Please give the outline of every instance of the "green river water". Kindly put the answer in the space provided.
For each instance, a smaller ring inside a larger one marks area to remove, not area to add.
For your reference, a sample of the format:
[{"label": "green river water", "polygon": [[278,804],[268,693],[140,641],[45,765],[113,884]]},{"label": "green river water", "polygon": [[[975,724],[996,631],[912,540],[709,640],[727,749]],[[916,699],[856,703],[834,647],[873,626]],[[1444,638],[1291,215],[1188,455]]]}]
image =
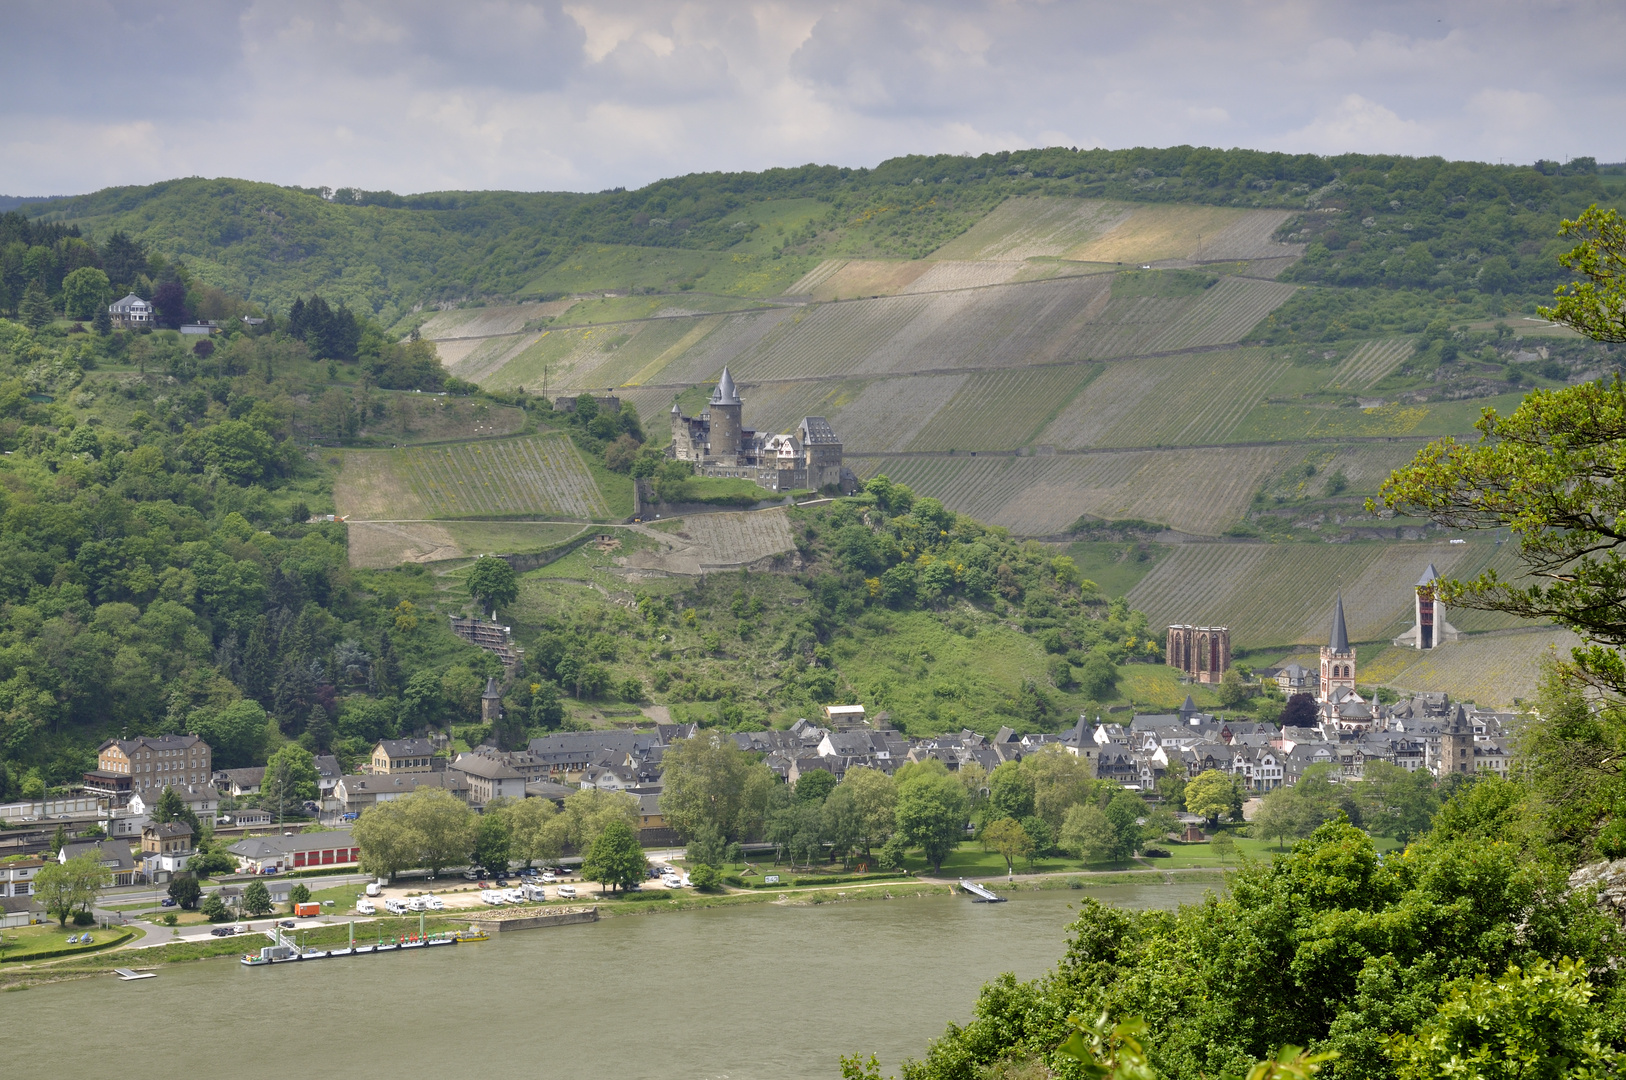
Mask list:
[{"label": "green river water", "polygon": [[1140,909],[1198,901],[1210,886],[1148,884],[1017,894],[1007,904],[987,905],[947,896],[796,907],[756,905],[603,920],[599,923],[497,935],[492,941],[412,954],[349,958],[255,970],[224,960],[170,966],[155,979],[125,983],[109,977],[44,986],[0,996],[0,1060],[61,1077],[117,1075],[123,1078],[366,1078],[563,1077],[674,1080],[838,1077],[841,1053],[876,1053],[889,1072],[905,1057],[918,1056],[948,1022],[968,1020],[980,985],[1005,970],[1030,979],[1055,964],[1081,896]]}]

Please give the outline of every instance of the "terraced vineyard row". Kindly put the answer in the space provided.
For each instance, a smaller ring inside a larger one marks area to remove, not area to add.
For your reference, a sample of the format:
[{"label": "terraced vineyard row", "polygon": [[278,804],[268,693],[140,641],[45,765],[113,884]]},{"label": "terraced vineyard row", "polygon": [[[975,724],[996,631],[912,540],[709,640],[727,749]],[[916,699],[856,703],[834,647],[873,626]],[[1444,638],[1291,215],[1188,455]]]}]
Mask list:
[{"label": "terraced vineyard row", "polygon": [[610,512],[589,471],[570,441],[562,436],[539,436],[498,442],[404,449],[391,452],[408,484],[434,517],[531,514],[586,519],[608,517]]},{"label": "terraced vineyard row", "polygon": [[1162,351],[1230,343],[1241,339],[1268,314],[1284,303],[1298,289],[1294,285],[1237,278],[1221,278],[1217,283],[1202,293],[1196,304],[1167,326],[1162,333],[1150,338],[1147,351]]},{"label": "terraced vineyard row", "polygon": [[1396,368],[1412,350],[1412,343],[1406,339],[1391,339],[1363,343],[1340,364],[1329,380],[1329,387],[1363,390],[1369,388]]},{"label": "terraced vineyard row", "polygon": [[1263,476],[1276,466],[1283,450],[1271,447],[1212,450],[1181,450],[1028,457],[885,459],[854,457],[852,467],[866,478],[882,471],[958,511],[1026,535],[1049,535],[1063,530],[1084,513],[1107,518],[1135,517],[1161,522],[1182,531],[1213,536],[1239,519]]},{"label": "terraced vineyard row", "polygon": [[907,293],[922,293],[979,287],[1005,283],[1014,279],[1023,268],[1023,264],[1015,262],[969,261],[945,261],[932,263],[927,271],[900,291]]},{"label": "terraced vineyard row", "polygon": [[1100,370],[1098,366],[1070,365],[978,373],[969,377],[953,398],[937,411],[908,445],[909,450],[1013,449],[1027,444],[1041,426]]},{"label": "terraced vineyard row", "polygon": [[701,545],[700,563],[703,568],[721,568],[745,565],[766,557],[792,550],[795,545],[785,511],[776,509],[757,512],[703,514],[684,519],[682,533]]},{"label": "terraced vineyard row", "polygon": [[1564,658],[1581,640],[1568,630],[1548,627],[1521,632],[1469,638],[1427,651],[1391,648],[1359,671],[1361,683],[1381,683],[1410,692],[1443,691],[1456,700],[1474,701],[1483,706],[1506,708],[1535,697],[1540,671],[1539,661],[1551,651]]},{"label": "terraced vineyard row", "polygon": [[1272,211],[1261,210],[1251,212],[1211,238],[1204,238],[1192,255],[1193,259],[1208,261],[1237,259],[1246,260],[1273,257],[1295,257],[1302,254],[1305,244],[1281,244],[1273,239],[1274,233],[1293,213],[1289,211]]},{"label": "terraced vineyard row", "polygon": [[1098,442],[1104,446],[1130,446],[1194,444],[1223,442],[1243,419],[1260,402],[1287,365],[1262,350],[1239,350],[1159,361],[1165,376],[1114,424]]},{"label": "terraced vineyard row", "polygon": [[828,416],[838,428],[848,453],[903,450],[965,384],[970,376],[963,374],[876,380],[867,384],[857,397]]},{"label": "terraced vineyard row", "polygon": [[1059,257],[1069,250],[1109,232],[1128,221],[1133,209],[1130,205],[1097,200],[1077,200],[1043,197],[1008,198],[961,235],[931,254],[932,259],[959,260],[995,260],[1018,263],[1029,258]]},{"label": "terraced vineyard row", "polygon": [[[1234,647],[1247,648],[1297,644],[1316,645],[1327,639],[1334,596],[1342,589],[1348,630],[1353,641],[1381,641],[1393,638],[1412,624],[1414,585],[1431,561],[1443,575],[1473,575],[1491,558],[1504,559],[1503,551],[1489,544],[1451,545],[1436,543],[1364,543],[1337,545],[1303,544],[1189,544],[1177,546],[1127,595],[1132,605],[1147,612],[1155,626],[1172,622],[1198,622],[1230,626]],[[1504,616],[1452,610],[1448,620],[1465,632],[1518,625]]]}]

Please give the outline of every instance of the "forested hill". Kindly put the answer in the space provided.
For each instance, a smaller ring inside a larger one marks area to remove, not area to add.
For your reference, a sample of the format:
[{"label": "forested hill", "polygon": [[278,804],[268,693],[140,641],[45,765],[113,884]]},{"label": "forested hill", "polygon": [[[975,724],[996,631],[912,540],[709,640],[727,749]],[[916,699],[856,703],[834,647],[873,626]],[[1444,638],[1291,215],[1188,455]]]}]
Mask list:
[{"label": "forested hill", "polygon": [[[955,237],[1007,196],[1034,194],[1303,210],[1283,228],[1311,244],[1296,279],[1338,285],[1440,286],[1436,264],[1388,258],[1388,245],[1365,244],[1362,233],[1393,232],[1429,247],[1434,259],[1478,274],[1480,259],[1500,258],[1493,272],[1504,291],[1547,295],[1559,273],[1551,256],[1557,221],[1593,202],[1613,201],[1622,177],[1601,174],[1591,159],[1524,167],[1363,155],[1329,157],[1179,147],[1114,151],[1059,148],[970,156],[906,156],[867,170],[817,166],[733,174],[697,174],[599,193],[442,192],[402,197],[389,192],[290,188],[242,180],[190,178],[22,205],[14,212],[32,221],[72,223],[98,242],[120,229],[165,258],[182,260],[202,281],[278,310],[316,289],[392,325],[419,304],[466,298],[521,299],[572,289],[571,275],[554,273],[587,245],[626,247],[631,262],[666,251],[733,252],[737,274],[706,277],[704,289],[748,296],[777,292],[805,268],[830,255],[918,259]],[[23,277],[27,245],[5,234],[0,277]],[[694,266],[680,263],[654,289],[694,287]],[[620,287],[637,286],[640,275],[629,273]]]}]

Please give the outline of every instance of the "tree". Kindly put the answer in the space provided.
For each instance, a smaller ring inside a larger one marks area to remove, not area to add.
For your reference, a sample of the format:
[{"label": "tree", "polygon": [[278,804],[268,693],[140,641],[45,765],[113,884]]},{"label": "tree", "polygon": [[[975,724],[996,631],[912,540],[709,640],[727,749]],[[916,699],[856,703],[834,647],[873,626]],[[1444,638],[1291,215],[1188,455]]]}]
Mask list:
[{"label": "tree", "polygon": [[1319,708],[1313,695],[1301,692],[1289,696],[1279,716],[1280,726],[1310,727],[1315,725],[1319,718]]},{"label": "tree", "polygon": [[152,822],[159,824],[181,822],[189,827],[195,840],[200,840],[202,836],[202,829],[199,819],[183,799],[179,791],[172,786],[166,786],[155,803],[151,815]]},{"label": "tree", "polygon": [[892,777],[879,770],[867,767],[853,767],[846,771],[840,786],[850,791],[857,829],[854,844],[868,856],[874,846],[884,843],[895,827],[894,810],[896,799],[896,786]]},{"label": "tree", "polygon": [[1018,821],[1008,816],[995,821],[983,829],[982,841],[1004,858],[1007,863],[1008,879],[1014,876],[1014,860],[1019,857],[1024,858],[1031,856],[1034,850],[1034,843]]},{"label": "tree", "polygon": [[197,906],[201,893],[201,887],[196,879],[189,876],[175,876],[170,882],[167,892],[168,897],[184,910],[191,910]]},{"label": "tree", "polygon": [[1058,745],[1050,742],[1021,760],[1022,772],[1030,778],[1033,786],[1033,813],[1045,820],[1058,835],[1071,807],[1090,800],[1099,785],[1094,775],[1094,764],[1090,759],[1070,753]]},{"label": "tree", "polygon": [[1106,862],[1113,859],[1117,848],[1118,838],[1116,829],[1100,808],[1092,804],[1083,804],[1070,807],[1060,833],[1059,842],[1063,850],[1086,863]]},{"label": "tree", "polygon": [[303,882],[294,884],[290,890],[289,897],[290,906],[309,902],[311,898],[311,894],[309,889]]},{"label": "tree", "polygon": [[363,811],[353,827],[352,834],[360,850],[359,866],[370,875],[389,880],[399,871],[416,865],[417,846],[406,819],[405,800],[393,800],[372,806]]},{"label": "tree", "polygon": [[1525,966],[1513,965],[1499,976],[1483,975],[1457,980],[1433,1017],[1421,1024],[1413,1034],[1399,1034],[1388,1049],[1401,1080],[1433,1080],[1444,1075],[1472,1080],[1513,1080],[1525,1077],[1572,1077],[1582,1080],[1615,1076],[1626,1062],[1626,1055],[1608,1046],[1611,1034],[1604,1018],[1607,1012],[1592,1002],[1596,992],[1587,979],[1585,965],[1576,959],[1537,960]]},{"label": "tree", "polygon": [[567,842],[579,851],[587,851],[605,829],[614,823],[619,822],[635,832],[639,824],[639,808],[635,798],[625,792],[611,792],[593,788],[580,791],[566,798],[561,815],[564,836]]},{"label": "tree", "polygon": [[822,805],[837,785],[836,777],[828,771],[820,769],[801,774],[794,786],[794,795],[797,802]]},{"label": "tree", "polygon": [[511,565],[504,559],[494,556],[481,556],[468,573],[467,584],[470,594],[481,606],[482,610],[496,611],[513,603],[518,594],[517,578]]},{"label": "tree", "polygon": [[624,821],[611,821],[594,841],[583,860],[582,873],[584,877],[613,889],[626,889],[642,881],[647,871],[647,862],[632,830]]},{"label": "tree", "polygon": [[669,747],[662,758],[662,792],[659,805],[669,824],[687,841],[703,826],[708,826],[726,841],[750,840],[763,825],[768,792],[777,782],[770,771],[725,734],[711,730]]},{"label": "tree", "polygon": [[214,844],[206,846],[199,844],[200,850],[187,861],[186,870],[200,878],[207,878],[215,874],[230,873],[237,871],[237,860],[222,848]]},{"label": "tree", "polygon": [[1208,818],[1211,826],[1217,826],[1219,815],[1231,812],[1235,791],[1233,778],[1226,773],[1211,769],[1200,774],[1188,782],[1185,791],[1185,801],[1187,812]]},{"label": "tree", "polygon": [[264,709],[255,700],[245,699],[230,704],[219,710],[197,709],[188,715],[185,726],[188,733],[197,735],[210,745],[214,764],[220,768],[241,768],[265,758],[264,750],[268,732],[268,717]]},{"label": "tree", "polygon": [[251,916],[258,916],[270,913],[273,907],[268,888],[262,881],[253,881],[243,889],[241,904],[244,913]]},{"label": "tree", "polygon": [[967,811],[967,798],[961,786],[950,776],[941,762],[933,759],[929,762],[908,765],[899,770],[895,816],[898,832],[906,843],[919,848],[935,873],[940,873],[943,861],[955,848],[963,837]]},{"label": "tree", "polygon": [[108,305],[104,304],[98,307],[92,317],[92,329],[99,336],[106,337],[112,333],[112,321]]},{"label": "tree", "polygon": [[1119,859],[1128,859],[1138,851],[1142,842],[1140,819],[1147,814],[1146,804],[1136,793],[1126,790],[1119,790],[1103,809],[1106,816],[1113,825],[1118,839],[1115,857]]},{"label": "tree", "polygon": [[1278,787],[1265,794],[1252,823],[1254,832],[1265,840],[1276,839],[1280,850],[1284,845],[1285,838],[1300,836],[1304,818],[1293,788]]},{"label": "tree", "polygon": [[88,852],[65,862],[49,861],[36,873],[34,881],[34,895],[48,914],[59,919],[59,924],[65,926],[68,919],[77,912],[89,912],[99,891],[111,882],[111,872],[101,864],[94,852]]},{"label": "tree", "polygon": [[1560,236],[1581,236],[1579,245],[1558,259],[1561,263],[1585,277],[1587,281],[1567,283],[1556,290],[1554,306],[1538,308],[1538,313],[1547,318],[1567,324],[1587,337],[1606,342],[1626,342],[1626,223],[1614,209],[1600,210],[1595,203],[1574,220],[1563,220],[1560,225]]},{"label": "tree", "polygon": [[700,864],[691,868],[689,872],[690,881],[694,888],[701,892],[712,892],[719,891],[721,886],[721,874],[717,868],[706,864]]},{"label": "tree", "polygon": [[224,901],[216,891],[203,900],[200,906],[200,910],[212,923],[225,922],[231,917]]},{"label": "tree", "polygon": [[310,751],[295,743],[288,743],[269,758],[262,783],[262,799],[269,806],[274,806],[280,820],[290,806],[297,808],[306,800],[314,800],[319,792],[319,778],[314,765],[314,756]]},{"label": "tree", "polygon": [[447,790],[435,788],[417,790],[411,796],[399,801],[405,805],[405,824],[417,847],[417,864],[428,867],[436,877],[446,866],[467,864],[474,839],[473,812]]},{"label": "tree", "polygon": [[1244,683],[1240,672],[1233,667],[1225,671],[1219,683],[1218,694],[1221,705],[1230,709],[1240,708],[1251,696],[1250,690]]},{"label": "tree", "polygon": [[1386,762],[1369,762],[1363,771],[1363,783],[1359,786],[1366,828],[1375,835],[1391,837],[1403,844],[1427,831],[1439,806],[1439,799],[1432,775],[1423,770],[1410,771]]},{"label": "tree", "polygon": [[507,872],[511,857],[512,835],[505,817],[500,813],[487,813],[480,815],[476,828],[472,856],[475,863],[499,875]]},{"label": "tree", "polygon": [[1022,767],[1022,763],[1013,760],[1004,762],[994,768],[988,778],[989,793],[988,807],[991,812],[1001,817],[1020,819],[1029,816],[1034,812],[1035,800],[1035,785],[1032,775]]},{"label": "tree", "polygon": [[1218,832],[1210,842],[1210,850],[1223,862],[1227,862],[1234,857],[1236,848],[1234,839],[1229,832]]},{"label": "tree", "polygon": [[31,329],[38,330],[50,323],[55,316],[44,289],[37,279],[28,283],[24,292],[18,311],[21,321]]},{"label": "tree", "polygon": [[93,318],[99,311],[105,310],[112,299],[110,282],[102,270],[92,267],[81,267],[69,273],[63,280],[62,291],[65,313],[68,318],[79,319]]},{"label": "tree", "polygon": [[62,824],[57,824],[48,847],[48,854],[53,857],[57,856],[68,841],[68,834],[66,826]]},{"label": "tree", "polygon": [[498,812],[506,822],[509,830],[511,856],[529,867],[536,861],[552,862],[558,859],[563,849],[564,837],[564,825],[553,802],[544,798],[525,798],[516,800],[504,800],[495,808],[488,803],[486,813]]},{"label": "tree", "polygon": [[1098,702],[1110,700],[1116,692],[1118,677],[1118,670],[1110,655],[1104,648],[1098,647],[1087,656],[1080,670],[1078,681],[1080,689],[1090,700]]}]

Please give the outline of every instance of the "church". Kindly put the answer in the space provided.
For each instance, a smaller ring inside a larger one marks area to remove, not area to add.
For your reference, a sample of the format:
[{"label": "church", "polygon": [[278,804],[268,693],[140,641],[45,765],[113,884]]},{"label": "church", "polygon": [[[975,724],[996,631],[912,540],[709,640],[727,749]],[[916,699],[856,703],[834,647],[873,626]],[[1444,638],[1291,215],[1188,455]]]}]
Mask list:
[{"label": "church", "polygon": [[857,488],[856,476],[842,465],[843,445],[824,417],[804,416],[794,433],[774,434],[743,428],[743,404],[729,370],[725,367],[706,409],[697,417],[685,417],[675,402],[671,411],[672,440],[667,453],[678,460],[693,462],[697,476],[749,478],[763,488],[777,493],[803,489],[821,489],[834,486],[848,492]]}]

